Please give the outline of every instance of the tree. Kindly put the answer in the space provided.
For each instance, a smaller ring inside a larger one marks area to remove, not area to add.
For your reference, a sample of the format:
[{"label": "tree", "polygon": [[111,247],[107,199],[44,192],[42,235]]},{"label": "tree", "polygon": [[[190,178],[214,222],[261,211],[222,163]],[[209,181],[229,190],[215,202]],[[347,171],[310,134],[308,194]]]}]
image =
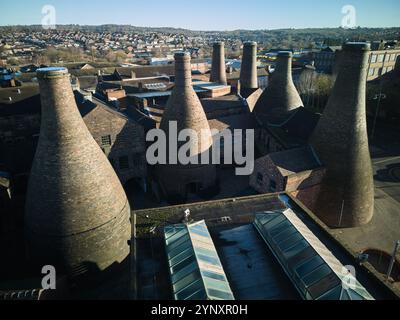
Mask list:
[{"label": "tree", "polygon": [[334,84],[334,80],[331,75],[321,74],[317,74],[313,69],[307,69],[302,72],[297,83],[297,88],[299,93],[302,97],[303,101],[305,107],[310,109],[314,112],[322,113],[323,110],[331,93]]}]

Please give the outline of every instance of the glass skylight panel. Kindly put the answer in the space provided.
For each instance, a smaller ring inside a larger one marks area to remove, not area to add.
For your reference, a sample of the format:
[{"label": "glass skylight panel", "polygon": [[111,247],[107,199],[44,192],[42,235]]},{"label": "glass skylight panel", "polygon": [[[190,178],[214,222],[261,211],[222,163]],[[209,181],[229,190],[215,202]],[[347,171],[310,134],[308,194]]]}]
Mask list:
[{"label": "glass skylight panel", "polygon": [[302,280],[307,287],[309,287],[316,283],[320,280],[324,278],[333,272],[326,264],[323,264],[312,272],[303,278],[302,279]]},{"label": "glass skylight panel", "polygon": [[300,278],[302,278],[309,274],[324,263],[324,262],[321,257],[317,256],[316,256],[310,260],[302,265],[296,269],[296,272]]},{"label": "glass skylight panel", "polygon": [[207,294],[203,288],[200,289],[192,294],[191,296],[187,297],[186,301],[187,300],[198,300],[196,301],[202,300],[206,300],[208,299]]},{"label": "glass skylight panel", "polygon": [[304,240],[301,240],[293,246],[286,249],[283,253],[286,259],[291,259],[289,258],[293,257],[298,254],[303,250],[309,246],[308,242]]},{"label": "glass skylight panel", "polygon": [[218,257],[215,251],[213,251],[209,248],[199,247],[195,246],[195,249],[198,254],[204,255],[209,257],[218,258]]},{"label": "glass skylight panel", "polygon": [[334,272],[333,272],[326,276],[325,278],[321,279],[310,287],[309,286],[308,290],[313,300],[318,298],[325,293],[331,290],[339,285],[342,286],[342,283],[338,278]]},{"label": "glass skylight panel", "polygon": [[229,293],[230,293],[230,288],[227,283],[228,282],[222,281],[215,281],[214,279],[208,278],[204,278],[204,282],[207,288],[209,289],[213,289],[223,291]]},{"label": "glass skylight panel", "polygon": [[278,243],[278,244],[283,241],[286,240],[293,235],[300,233],[292,226],[290,226],[277,235],[273,237],[274,242]]},{"label": "glass skylight panel", "polygon": [[190,238],[186,237],[185,240],[186,241],[181,242],[178,246],[169,252],[168,256],[172,258],[179,254],[181,252],[185,250],[190,247],[191,247],[190,242]]},{"label": "glass skylight panel", "polygon": [[299,241],[303,239],[302,235],[298,232],[290,236],[284,240],[278,243],[278,246],[284,250],[294,245]]},{"label": "glass skylight panel", "polygon": [[340,283],[340,285],[332,289],[324,294],[315,300],[341,300],[342,285]]},{"label": "glass skylight panel", "polygon": [[202,289],[204,290],[204,286],[201,278],[200,278],[176,294],[177,301],[178,300],[186,300],[194,293]]},{"label": "glass skylight panel", "polygon": [[206,232],[207,231],[202,230],[204,229],[195,228],[191,228],[191,232],[200,236],[206,237],[208,236]]},{"label": "glass skylight panel", "polygon": [[288,260],[288,264],[292,270],[293,269],[294,269],[306,262],[316,255],[316,253],[314,249],[310,246],[304,250],[299,254],[292,258]]},{"label": "glass skylight panel", "polygon": [[278,215],[277,211],[263,214],[256,214],[254,225],[270,248],[273,250],[278,260],[300,292],[304,299],[329,300],[352,299],[365,299],[372,300],[373,298],[355,278],[355,286],[342,295],[342,278],[344,277],[340,272],[343,266],[337,258],[332,253],[314,234],[290,208]]},{"label": "glass skylight panel", "polygon": [[276,214],[270,213],[272,214],[265,214],[261,215],[259,222],[261,225],[265,225],[267,223],[280,216],[282,214]]},{"label": "glass skylight panel", "polygon": [[194,300],[198,299],[221,300],[233,300],[234,298],[209,232],[204,221],[201,221],[196,223],[187,225],[185,224],[165,227],[165,240],[172,285],[175,299],[180,300]]},{"label": "glass skylight panel", "polygon": [[232,300],[234,299],[232,293],[224,291],[213,289],[207,289],[207,291],[208,295],[216,300]]},{"label": "glass skylight panel", "polygon": [[266,224],[264,226],[265,229],[269,231],[270,230],[276,226],[284,221],[285,221],[285,217],[281,215],[277,217]]},{"label": "glass skylight panel", "polygon": [[176,255],[170,258],[169,264],[170,266],[171,267],[175,265],[181,261],[194,254],[193,249],[190,247],[188,247],[188,248],[182,251],[181,251]]},{"label": "glass skylight panel", "polygon": [[187,230],[183,229],[178,232],[170,235],[167,239],[167,245],[171,244],[175,241],[183,236],[183,235],[188,234]]},{"label": "glass skylight panel", "polygon": [[348,295],[347,290],[342,290],[342,291],[341,295],[340,300],[351,300],[349,294]]},{"label": "glass skylight panel", "polygon": [[185,244],[190,238],[188,234],[186,233],[175,241],[168,244],[169,250],[172,251],[176,248],[183,244]]},{"label": "glass skylight panel", "polygon": [[286,221],[283,221],[279,224],[277,225],[269,231],[272,237],[276,237],[277,236],[284,231],[291,227],[291,226],[290,222],[285,220]]},{"label": "glass skylight panel", "polygon": [[202,261],[215,266],[219,266],[220,263],[218,259],[211,257],[206,256],[201,254],[197,254],[197,259],[201,260]]},{"label": "glass skylight panel", "polygon": [[364,300],[363,297],[356,292],[351,289],[350,289],[347,291],[352,301],[353,300]]},{"label": "glass skylight panel", "polygon": [[221,281],[226,281],[226,277],[222,274],[205,270],[204,270],[200,273],[202,273],[203,277],[208,278],[209,278]]},{"label": "glass skylight panel", "polygon": [[184,268],[180,271],[177,273],[171,275],[171,279],[172,283],[176,283],[180,279],[195,271],[196,270],[198,270],[198,266],[196,262],[193,262],[193,263]]},{"label": "glass skylight panel", "polygon": [[171,271],[174,273],[176,273],[180,271],[184,268],[192,263],[196,260],[196,257],[193,255],[191,255],[191,256],[180,262],[171,268]]},{"label": "glass skylight panel", "polygon": [[175,293],[180,291],[199,279],[200,277],[199,272],[197,269],[196,271],[191,273],[178,281],[173,285]]}]

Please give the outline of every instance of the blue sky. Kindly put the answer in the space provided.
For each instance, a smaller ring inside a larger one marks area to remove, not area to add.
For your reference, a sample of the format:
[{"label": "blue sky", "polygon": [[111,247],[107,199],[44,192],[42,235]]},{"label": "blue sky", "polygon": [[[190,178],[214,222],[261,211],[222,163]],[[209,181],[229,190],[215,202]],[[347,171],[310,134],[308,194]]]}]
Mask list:
[{"label": "blue sky", "polygon": [[1,16],[0,25],[35,24],[41,24],[42,16],[41,11],[43,6],[47,4],[53,5],[56,9],[57,17],[57,24],[82,24],[95,25],[112,23],[117,24],[129,24],[137,26],[162,27],[180,27],[195,30],[267,29],[290,28],[323,27],[337,27],[341,25],[343,15],[341,11],[344,5],[352,5],[356,8],[357,18],[357,25],[364,27],[400,27],[400,1],[396,0],[286,0],[202,0],[198,1],[184,0],[83,0],[16,0],[6,1],[0,0],[0,7]]}]

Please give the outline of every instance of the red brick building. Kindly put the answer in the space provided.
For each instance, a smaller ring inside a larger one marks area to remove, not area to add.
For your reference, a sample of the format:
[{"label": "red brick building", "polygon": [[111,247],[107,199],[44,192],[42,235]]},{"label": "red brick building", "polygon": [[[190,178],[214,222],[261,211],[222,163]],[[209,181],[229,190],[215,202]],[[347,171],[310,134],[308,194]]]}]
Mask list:
[{"label": "red brick building", "polygon": [[292,194],[300,200],[308,207],[312,207],[312,201],[315,190],[321,182],[326,170],[322,165],[318,157],[311,147],[304,147],[270,154],[256,160],[254,172],[250,177],[250,186],[258,192],[261,193],[287,192]]}]

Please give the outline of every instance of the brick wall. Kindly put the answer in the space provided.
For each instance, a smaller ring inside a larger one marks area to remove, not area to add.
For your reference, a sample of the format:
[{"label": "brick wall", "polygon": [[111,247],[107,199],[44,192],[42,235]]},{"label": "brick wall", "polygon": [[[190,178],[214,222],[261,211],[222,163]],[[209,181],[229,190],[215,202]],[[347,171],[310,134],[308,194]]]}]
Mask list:
[{"label": "brick wall", "polygon": [[119,178],[123,184],[134,178],[145,178],[147,174],[147,166],[145,156],[145,139],[143,127],[128,119],[113,112],[111,112],[98,105],[94,110],[84,117],[84,121],[93,137],[106,154],[114,168]]},{"label": "brick wall", "polygon": [[256,145],[259,152],[263,155],[267,155],[267,154],[281,151],[285,150],[285,148],[267,129],[263,128],[260,128],[256,129]]},{"label": "brick wall", "polygon": [[325,169],[323,168],[316,168],[318,169],[301,172],[300,172],[294,175],[287,177],[287,182],[286,189],[285,191],[289,192],[293,192],[297,190],[304,190],[309,188],[317,184],[321,183],[322,180],[325,174]]},{"label": "brick wall", "polygon": [[[268,156],[255,160],[255,166],[253,174],[250,177],[250,186],[254,189],[261,194],[267,193],[280,192],[284,191],[286,187],[286,182],[278,170],[275,165]],[[276,185],[276,187],[271,189],[271,186],[274,187],[271,183],[272,180]]]}]

